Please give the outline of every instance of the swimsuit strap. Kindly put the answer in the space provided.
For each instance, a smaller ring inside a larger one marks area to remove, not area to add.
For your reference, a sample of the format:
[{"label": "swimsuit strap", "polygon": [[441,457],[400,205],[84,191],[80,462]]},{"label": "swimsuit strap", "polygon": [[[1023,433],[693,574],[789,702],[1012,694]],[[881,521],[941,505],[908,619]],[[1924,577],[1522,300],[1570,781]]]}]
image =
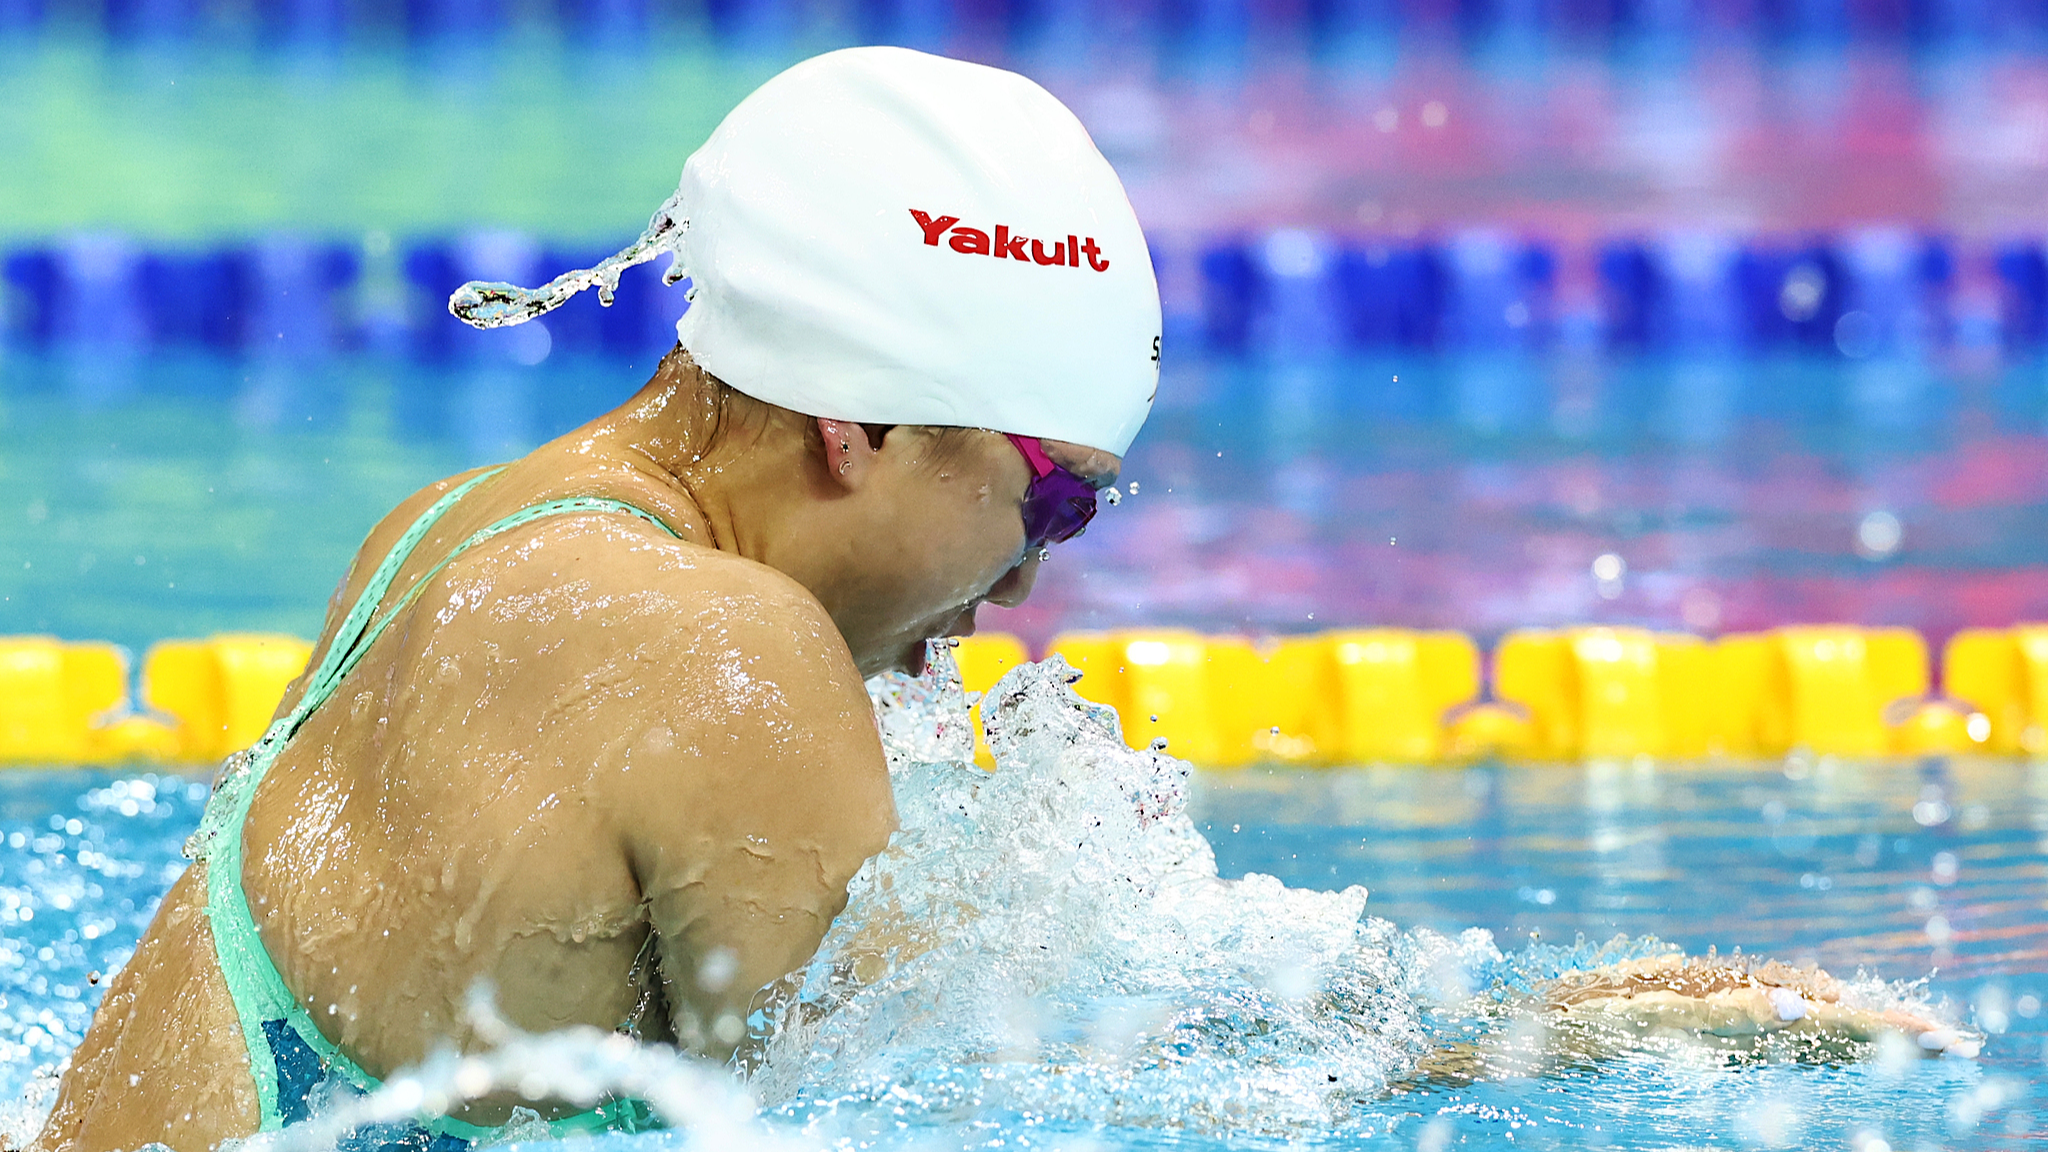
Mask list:
[{"label": "swimsuit strap", "polygon": [[[296,706],[249,749],[235,754],[224,764],[198,831],[187,842],[186,855],[207,864],[208,914],[219,964],[237,1011],[258,1092],[262,1131],[273,1131],[303,1114],[304,1100],[282,1092],[276,1051],[303,1043],[323,1066],[367,1093],[379,1084],[322,1035],[303,1003],[293,996],[262,942],[243,889],[243,826],[258,786],[287,743],[320,705],[330,698],[384,632],[458,556],[481,543],[548,515],[618,512],[644,520],[675,538],[676,532],[652,513],[621,500],[574,496],[525,507],[472,534],[425,573],[380,617],[376,609],[423,536],[463,496],[503,467],[481,473],[445,493],[412,524],[381,561],[336,632]],[[637,1102],[617,1101],[598,1109],[551,1123],[558,1135],[635,1121]],[[441,1120],[435,1129],[466,1136],[481,1130],[454,1120]]]},{"label": "swimsuit strap", "polygon": [[[194,860],[212,855],[212,848],[232,827],[237,840],[249,797],[279,747],[295,733],[318,706],[330,697],[339,683],[338,670],[360,640],[371,615],[422,538],[443,515],[469,491],[501,470],[503,466],[482,472],[443,494],[409,526],[380,562],[328,644],[322,659],[308,677],[297,706],[273,722],[253,746],[230,755],[221,767],[199,827],[187,841],[183,853]],[[239,887],[239,866],[234,881]]]},{"label": "swimsuit strap", "polygon": [[502,471],[502,466],[487,470],[452,488],[438,499],[410,525],[379,563],[346,617],[342,620],[292,713],[279,721],[287,737],[298,729],[317,707],[337,688],[345,672],[344,663],[360,646],[367,623],[420,541],[453,505],[479,484]]},{"label": "swimsuit strap", "polygon": [[521,509],[472,534],[414,583],[408,590],[376,623],[361,634],[361,638],[341,660],[326,693],[331,694],[363,658],[393,620],[417,600],[434,578],[467,550],[492,538],[546,516],[579,513],[623,513],[646,521],[672,537],[678,534],[654,514],[622,501],[596,497],[573,497],[546,502]]}]

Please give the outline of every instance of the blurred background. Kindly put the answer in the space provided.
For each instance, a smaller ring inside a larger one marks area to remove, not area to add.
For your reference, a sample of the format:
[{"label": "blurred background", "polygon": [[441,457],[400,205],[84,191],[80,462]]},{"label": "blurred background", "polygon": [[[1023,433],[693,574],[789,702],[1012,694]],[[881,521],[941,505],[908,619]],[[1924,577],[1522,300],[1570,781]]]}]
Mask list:
[{"label": "blurred background", "polygon": [[1906,623],[1936,642],[1958,627],[2048,617],[2048,6],[2033,0],[0,0],[0,631],[121,641],[259,628],[309,635],[361,536],[398,499],[439,475],[516,455],[629,396],[670,343],[683,294],[637,268],[607,310],[587,295],[538,324],[476,334],[445,314],[446,293],[470,277],[535,282],[623,246],[672,188],[684,158],[751,87],[800,57],[854,43],[898,43],[1022,70],[1071,104],[1123,176],[1152,243],[1168,316],[1160,406],[1125,470],[1136,493],[1054,557],[1033,603],[984,622],[1040,642],[1061,629],[1153,623],[1278,634],[1352,624],[1459,627],[1487,641],[1512,626],[1609,621],[1712,634],[1789,622]]}]

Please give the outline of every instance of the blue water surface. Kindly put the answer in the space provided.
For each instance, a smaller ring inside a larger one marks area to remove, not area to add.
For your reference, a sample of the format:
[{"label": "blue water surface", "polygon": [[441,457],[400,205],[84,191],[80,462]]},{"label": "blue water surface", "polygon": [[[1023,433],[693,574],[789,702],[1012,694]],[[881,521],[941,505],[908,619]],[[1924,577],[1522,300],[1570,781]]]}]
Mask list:
[{"label": "blue water surface", "polygon": [[1619,934],[1660,937],[1694,952],[1739,950],[1897,980],[1919,980],[1990,1035],[1979,1061],[1930,1060],[1913,1065],[1723,1067],[1637,1056],[1542,1077],[1420,1093],[1402,1099],[1411,1140],[1551,1147],[1844,1147],[1881,1137],[1893,1147],[2006,1147],[2048,1139],[2040,1118],[2048,1097],[2048,1019],[2039,1014],[2048,990],[2048,771],[2038,764],[1999,760],[1848,761],[1796,757],[1781,764],[1661,764],[1646,760],[1565,766],[1489,766],[1464,769],[1358,768],[1317,775],[1278,771],[1202,776],[1196,807],[1226,875],[1255,870],[1310,888],[1362,882],[1373,889],[1371,911],[1405,925],[1490,928],[1505,949],[1599,944]]},{"label": "blue water surface", "polygon": [[[1372,912],[1404,926],[1491,929],[1516,967],[1552,967],[1619,934],[1656,936],[1694,951],[1739,949],[1899,980],[1923,980],[1955,1017],[1989,1034],[1981,1058],[1818,1066],[1790,1062],[1742,1067],[1692,1051],[1642,1052],[1460,1087],[1425,1087],[1348,1101],[1342,1131],[1288,1142],[1221,1131],[1082,1127],[1060,1117],[870,1106],[810,1134],[852,1147],[1173,1149],[1530,1147],[1703,1148],[2004,1148],[2042,1143],[2048,984],[2048,767],[2013,761],[1856,762],[1796,759],[1780,764],[1608,763],[1444,769],[1361,767],[1324,772],[1261,769],[1196,777],[1195,811],[1226,876],[1257,870],[1302,887],[1370,886]],[[129,955],[156,902],[183,866],[178,846],[196,822],[205,782],[179,773],[19,770],[0,777],[0,1094],[13,1099],[77,1041],[110,973]],[[607,1139],[619,1147],[678,1147],[677,1135]]]}]

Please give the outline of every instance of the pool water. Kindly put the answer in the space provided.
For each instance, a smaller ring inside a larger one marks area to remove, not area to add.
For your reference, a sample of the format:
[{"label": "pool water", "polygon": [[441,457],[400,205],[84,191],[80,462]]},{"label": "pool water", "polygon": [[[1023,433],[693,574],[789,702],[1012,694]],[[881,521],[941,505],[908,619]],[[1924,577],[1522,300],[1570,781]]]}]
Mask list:
[{"label": "pool water", "polygon": [[[766,1126],[810,1143],[877,1148],[1438,1148],[1468,1146],[1663,1148],[2005,1148],[2042,1141],[2048,1053],[2048,916],[2048,766],[2000,760],[1860,762],[1797,759],[1759,764],[1607,763],[1426,769],[1358,767],[1322,772],[1259,769],[1194,777],[1190,813],[1225,877],[1261,872],[1302,890],[1371,889],[1366,911],[1404,929],[1489,930],[1506,958],[1481,969],[1501,978],[1555,970],[1618,935],[1815,961],[1836,972],[1919,982],[1950,1017],[1988,1034],[1978,1060],[1877,1058],[1847,1065],[1736,1062],[1685,1044],[1511,1070],[1523,1073],[1476,1083],[1359,1091],[1311,1106],[1312,1124],[1250,1064],[1199,1051],[1180,1074],[1213,1077],[1214,1116],[1124,1117],[1104,1113],[1114,1088],[936,1090],[948,1073],[987,1081],[1061,1077],[1050,1025],[1042,1058],[1013,1052],[923,1066],[911,1055],[900,1087],[777,1100]],[[121,964],[173,877],[206,789],[201,777],[173,772],[26,770],[0,776],[0,1099],[22,1100],[0,1131],[28,1124],[48,1086],[36,1076],[75,1044],[103,987],[89,981]],[[1470,1020],[1448,1011],[1422,1017],[1431,1040],[1456,1041]],[[1234,1023],[1257,1048],[1259,1005],[1248,995]],[[680,1134],[606,1139],[614,1146],[682,1146]]]},{"label": "pool water", "polygon": [[1838,974],[1864,970],[1892,979],[1921,979],[1991,1035],[1978,1062],[1739,1069],[1646,1059],[1403,1099],[1417,1116],[1449,1118],[1454,1134],[1474,1140],[1523,1120],[1515,1142],[1540,1146],[1842,1147],[1866,1129],[1897,1147],[2005,1147],[2048,1138],[2039,1119],[2048,1100],[2048,1020],[2038,1014],[2048,990],[2048,768],[2005,760],[1850,761],[1795,759],[1782,763],[1710,764],[1610,762],[1565,766],[1484,766],[1452,771],[1363,767],[1322,774],[1275,771],[1202,776],[1195,808],[1226,872],[1267,872],[1294,886],[1369,885],[1372,912],[1402,924],[1487,927],[1505,947],[1652,935],[1699,954],[1710,947],[1815,962]]},{"label": "pool water", "polygon": [[[2048,374],[2041,363],[1948,358],[1893,365],[1766,356],[1713,362],[1536,354],[1507,359],[1419,352],[1368,358],[1168,357],[1158,408],[1124,469],[1137,492],[1052,558],[1031,601],[1016,611],[985,610],[982,625],[1042,644],[1063,629],[1167,624],[1251,634],[1366,625],[1464,628],[1486,641],[1512,627],[1604,622],[1713,633],[1822,621],[1918,626],[1935,643],[1955,628],[2048,618]],[[496,331],[453,361],[430,364],[370,349],[302,362],[148,350],[122,356],[0,353],[0,634],[42,632],[131,645],[228,629],[274,629],[308,636],[364,533],[403,496],[455,470],[510,458],[622,402],[648,375],[650,364],[564,352],[527,365],[508,358]]]},{"label": "pool water", "polygon": [[[1343,922],[1347,886],[1370,889],[1366,912],[1389,923],[1378,964],[1344,969],[1355,993],[1399,1025],[1344,1037],[1244,971],[1205,971],[1180,993],[1116,972],[1140,1024],[1162,998],[1202,1022],[1189,1050],[1088,1083],[1042,1047],[997,1059],[940,1030],[922,1049],[841,1036],[864,1080],[798,1063],[782,1082],[830,1087],[776,1098],[767,1123],[801,1141],[869,1147],[1437,1147],[1512,1143],[1542,1147],[2002,1147],[2045,1138],[2042,998],[2048,998],[2048,774],[2015,761],[1848,762],[1800,759],[1778,764],[1609,764],[1197,774],[1190,809],[1222,875],[1270,874],[1298,892],[1257,891],[1211,911],[1232,932],[1264,915],[1324,930]],[[1126,465],[1130,497],[1052,559],[1030,604],[981,621],[1041,644],[1062,629],[1152,624],[1273,633],[1362,624],[1460,627],[1487,639],[1512,626],[1596,621],[1713,632],[1819,620],[1911,624],[1929,633],[2048,617],[2048,378],[2039,362],[1941,357],[1879,365],[1772,355],[1711,362],[1565,352],[1502,358],[1447,353],[1169,359],[1159,409]],[[0,358],[0,634],[44,631],[131,646],[231,628],[314,633],[325,598],[370,526],[408,492],[464,467],[507,459],[611,407],[649,368],[567,351],[521,359],[484,337],[432,364],[374,347],[302,360],[143,349],[119,356],[10,351]],[[1536,980],[1614,937],[1786,957],[1911,982],[1989,1035],[1980,1059],[1742,1067],[1696,1049],[1640,1050],[1461,1087],[1386,1088],[1409,1043],[1458,1039],[1469,1021],[1411,996],[1445,954],[1476,982]],[[46,1100],[45,1069],[76,1043],[101,989],[87,978],[120,965],[176,871],[205,791],[201,776],[131,770],[0,774],[0,1101],[18,1101],[17,1132]],[[1123,1011],[1116,996],[1047,976],[1088,1036]],[[861,1012],[975,1001],[971,967],[941,991],[913,982]],[[1306,1052],[1335,1053],[1342,1082],[1318,1086]],[[1019,904],[1004,923],[1020,934],[1035,922]],[[1458,935],[1486,929],[1504,957]]]}]

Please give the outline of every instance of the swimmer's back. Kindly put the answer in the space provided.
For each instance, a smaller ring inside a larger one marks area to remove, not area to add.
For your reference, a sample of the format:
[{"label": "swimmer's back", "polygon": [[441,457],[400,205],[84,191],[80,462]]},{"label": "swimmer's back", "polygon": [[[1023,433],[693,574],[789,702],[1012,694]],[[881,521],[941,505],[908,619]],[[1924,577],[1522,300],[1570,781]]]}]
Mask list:
[{"label": "swimmer's back", "polygon": [[[724,998],[700,993],[696,969],[713,948],[736,954],[735,993],[758,987],[807,959],[842,900],[845,881],[886,839],[895,819],[878,740],[861,679],[833,624],[810,594],[778,572],[692,541],[703,518],[656,480],[622,468],[562,469],[562,452],[544,449],[481,484],[424,539],[386,597],[387,605],[470,534],[521,508],[571,495],[615,498],[655,514],[683,539],[626,514],[550,515],[472,548],[441,572],[285,750],[250,814],[245,872],[252,910],[287,984],[337,1025],[327,1032],[375,1075],[423,1056],[436,1037],[459,1036],[463,997],[478,977],[492,981],[507,1017],[530,1030],[585,1023],[668,1039],[672,1014],[689,1046],[707,1048]],[[386,518],[352,571],[351,584],[421,507],[440,495],[437,485]],[[636,960],[663,985],[634,979]],[[378,925],[367,937],[344,926]]]},{"label": "swimmer's back", "polygon": [[[244,889],[267,953],[325,1034],[369,1073],[381,1077],[450,1040],[465,1044],[464,998],[481,979],[508,1020],[531,1031],[582,1023],[714,1052],[729,1050],[752,991],[806,961],[843,902],[845,882],[895,827],[885,765],[859,672],[831,620],[810,593],[777,571],[708,546],[710,526],[685,496],[629,463],[571,452],[558,441],[477,485],[422,538],[384,597],[380,615],[474,533],[523,508],[570,496],[599,496],[640,507],[669,528],[621,513],[547,515],[470,548],[433,576],[284,750],[258,789],[245,826]],[[159,1131],[139,1111],[191,1110],[195,1086],[212,1085],[216,1099],[186,1121],[196,1141],[247,1133],[254,1114],[247,1067],[203,916],[204,886],[187,876],[107,998],[119,1008],[86,1042],[42,1147],[114,1147],[125,1132]],[[410,497],[373,530],[336,597],[319,650],[407,526],[463,476]],[[185,1056],[160,1093],[128,1080],[134,1067],[165,1065]],[[473,1122],[502,1121],[510,1100],[471,1109]]]}]

